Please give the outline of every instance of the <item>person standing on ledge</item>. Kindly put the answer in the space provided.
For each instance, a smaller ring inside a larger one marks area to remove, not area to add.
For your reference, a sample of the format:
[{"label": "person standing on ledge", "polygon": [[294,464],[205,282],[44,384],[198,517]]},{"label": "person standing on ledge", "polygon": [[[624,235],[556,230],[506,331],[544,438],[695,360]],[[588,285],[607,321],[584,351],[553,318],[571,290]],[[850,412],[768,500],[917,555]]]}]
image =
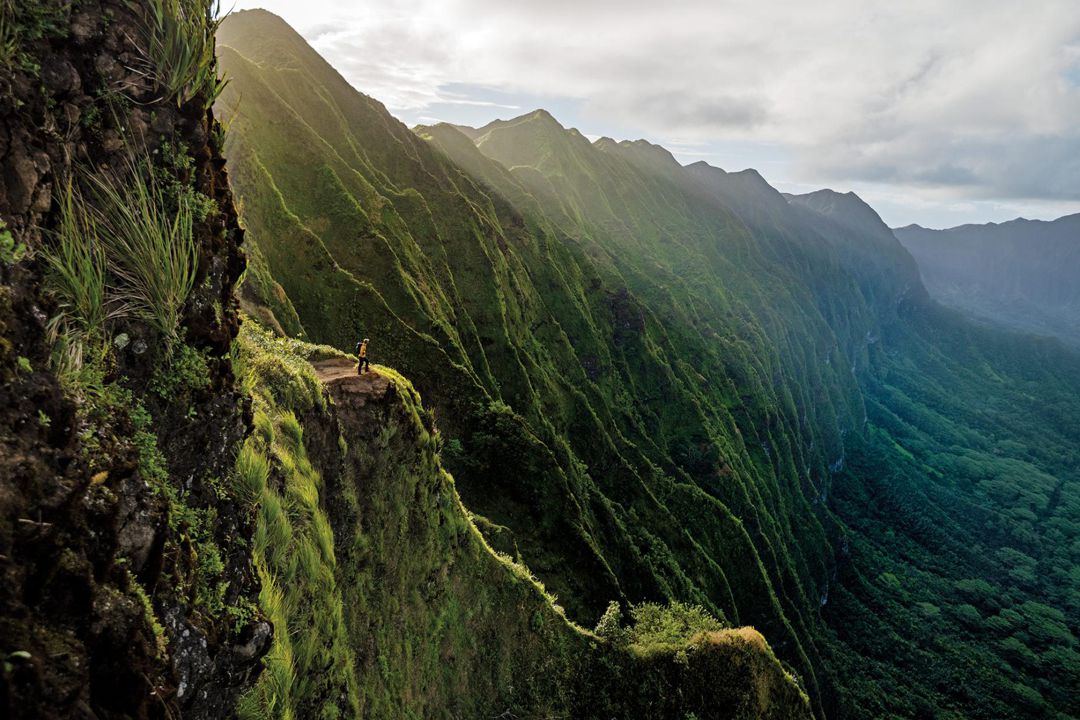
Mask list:
[{"label": "person standing on ledge", "polygon": [[358,360],[358,375],[367,371],[369,366],[367,355],[367,351],[369,340],[365,337],[356,345],[356,353]]}]

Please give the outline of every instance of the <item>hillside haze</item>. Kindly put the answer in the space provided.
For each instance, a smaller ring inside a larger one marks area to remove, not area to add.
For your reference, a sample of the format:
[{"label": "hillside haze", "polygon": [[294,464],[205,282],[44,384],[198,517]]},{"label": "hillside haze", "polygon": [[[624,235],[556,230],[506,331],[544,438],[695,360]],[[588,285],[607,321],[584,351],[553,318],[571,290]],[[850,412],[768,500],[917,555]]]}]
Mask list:
[{"label": "hillside haze", "polygon": [[1056,336],[1075,347],[1080,346],[1080,219],[1080,213],[1049,222],[1020,219],[998,224],[966,225],[946,230],[933,230],[914,225],[896,229],[896,236],[918,261],[923,280],[931,294],[942,302],[977,317],[1029,332]]},{"label": "hillside haze", "polygon": [[[244,302],[250,314],[290,334],[351,350],[359,333],[371,337],[375,361],[395,366],[413,380],[447,438],[441,456],[488,543],[529,566],[580,624],[595,624],[608,602],[691,601],[726,621],[754,624],[798,678],[819,717],[912,716],[952,711],[966,715],[1040,717],[1049,709],[1074,715],[1076,590],[1068,571],[1077,524],[1077,359],[1056,349],[1018,341],[970,325],[939,309],[923,289],[916,264],[872,209],[855,196],[828,192],[785,198],[754,171],[731,173],[702,164],[682,168],[665,149],[643,142],[590,141],[542,110],[475,129],[446,125],[406,129],[376,101],[357,92],[281,20],[263,11],[231,15],[219,33],[219,57],[232,80],[217,108],[230,122],[228,157],[252,247]],[[1037,638],[1021,628],[1034,622],[1047,630]]]}]

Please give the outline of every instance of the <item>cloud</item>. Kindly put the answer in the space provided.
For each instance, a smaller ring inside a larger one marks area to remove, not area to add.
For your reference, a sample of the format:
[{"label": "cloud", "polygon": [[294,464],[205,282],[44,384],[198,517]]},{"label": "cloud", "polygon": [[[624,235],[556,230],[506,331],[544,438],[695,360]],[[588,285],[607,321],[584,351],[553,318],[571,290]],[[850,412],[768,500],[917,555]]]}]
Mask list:
[{"label": "cloud", "polygon": [[792,157],[791,181],[892,183],[919,188],[945,188],[975,197],[1080,199],[1080,5],[1074,0],[1041,0],[1035,4],[1005,0],[771,0],[685,0],[661,4],[651,0],[403,0],[359,3],[328,0],[262,0],[261,4],[285,17],[359,89],[378,98],[399,113],[448,115],[445,104],[490,102],[490,98],[463,96],[455,87],[487,87],[500,91],[494,110],[514,105],[513,96],[563,98],[580,103],[582,114],[596,126],[581,129],[608,135],[612,128],[632,128],[658,142],[778,144]]}]

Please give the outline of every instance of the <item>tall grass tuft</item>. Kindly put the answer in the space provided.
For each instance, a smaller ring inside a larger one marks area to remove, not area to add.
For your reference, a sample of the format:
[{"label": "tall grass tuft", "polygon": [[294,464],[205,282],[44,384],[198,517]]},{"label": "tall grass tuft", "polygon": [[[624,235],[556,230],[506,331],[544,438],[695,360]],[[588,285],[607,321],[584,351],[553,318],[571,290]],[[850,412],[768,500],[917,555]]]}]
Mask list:
[{"label": "tall grass tuft", "polygon": [[48,268],[47,286],[56,301],[58,312],[48,323],[49,339],[57,350],[55,357],[58,372],[63,377],[81,370],[88,352],[95,353],[103,346],[106,320],[113,314],[109,304],[106,275],[106,255],[99,241],[95,217],[88,209],[77,189],[70,180],[58,198],[60,221],[52,241],[41,249]]},{"label": "tall grass tuft", "polygon": [[149,50],[148,64],[150,72],[179,107],[195,97],[202,97],[208,107],[213,105],[228,82],[218,77],[215,50],[215,33],[221,21],[218,0],[148,0],[147,5],[147,31]]},{"label": "tall grass tuft", "polygon": [[95,173],[88,178],[96,201],[96,228],[107,258],[112,295],[125,314],[131,314],[155,327],[168,342],[176,341],[182,307],[193,287],[197,268],[197,249],[193,231],[193,193],[170,194],[149,161],[140,163],[132,158],[121,173]]},{"label": "tall grass tuft", "polygon": [[249,441],[243,445],[237,458],[235,467],[238,493],[242,500],[252,505],[257,504],[266,490],[270,471],[269,464],[265,456],[255,447],[253,442]]}]

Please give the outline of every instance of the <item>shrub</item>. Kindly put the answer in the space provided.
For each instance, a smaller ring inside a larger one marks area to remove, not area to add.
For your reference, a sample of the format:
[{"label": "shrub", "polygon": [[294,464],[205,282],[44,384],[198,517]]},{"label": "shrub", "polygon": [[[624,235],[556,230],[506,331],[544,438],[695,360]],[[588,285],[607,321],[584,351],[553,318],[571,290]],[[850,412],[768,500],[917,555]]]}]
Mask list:
[{"label": "shrub", "polygon": [[21,261],[27,255],[27,249],[25,244],[16,242],[12,234],[1,218],[0,221],[0,262],[7,264],[14,264]]},{"label": "shrub", "polygon": [[610,602],[594,631],[598,636],[607,638],[616,645],[635,645],[646,647],[661,645],[682,645],[700,633],[718,631],[728,627],[702,607],[673,601],[668,606],[649,602],[630,606],[630,624],[624,628],[620,626],[621,612],[617,603]]},{"label": "shrub", "polygon": [[632,624],[630,641],[635,644],[647,645],[666,644],[682,644],[698,633],[718,631],[726,626],[698,605],[689,605],[678,602],[673,602],[666,606],[655,603],[643,603],[632,607],[630,612]]}]

